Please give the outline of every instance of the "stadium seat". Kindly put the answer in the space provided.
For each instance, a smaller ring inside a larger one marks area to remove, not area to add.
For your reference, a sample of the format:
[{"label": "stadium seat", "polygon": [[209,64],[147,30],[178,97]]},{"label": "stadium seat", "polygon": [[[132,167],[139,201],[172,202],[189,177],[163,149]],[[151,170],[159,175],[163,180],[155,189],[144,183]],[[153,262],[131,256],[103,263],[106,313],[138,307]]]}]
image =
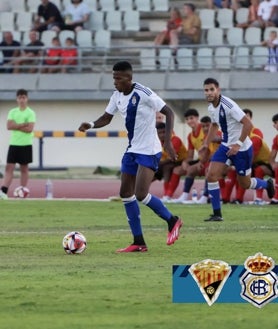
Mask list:
[{"label": "stadium seat", "polygon": [[269,53],[268,52],[268,48],[266,47],[260,46],[256,46],[251,50],[252,67],[256,69],[261,69],[267,64],[268,60]]},{"label": "stadium seat", "polygon": [[235,19],[236,23],[241,24],[247,22],[248,20],[249,11],[248,8],[247,8],[242,7],[237,9],[235,15]]},{"label": "stadium seat", "polygon": [[59,33],[59,37],[61,44],[61,46],[64,47],[65,45],[65,40],[69,37],[75,40],[75,32],[71,30],[63,30]]},{"label": "stadium seat", "polygon": [[126,31],[139,31],[140,29],[140,16],[139,11],[135,10],[126,10],[123,14],[123,21],[124,27]]},{"label": "stadium seat", "polygon": [[13,1],[9,1],[11,7],[11,11],[15,13],[24,12],[26,11],[25,1],[23,0],[11,0]]},{"label": "stadium seat", "polygon": [[114,0],[99,0],[100,9],[103,11],[115,11],[116,7],[115,9],[115,4]]},{"label": "stadium seat", "polygon": [[41,4],[36,0],[27,0],[27,7],[28,11],[32,12],[33,13],[37,13],[39,4]]},{"label": "stadium seat", "polygon": [[215,26],[215,10],[213,9],[201,8],[199,11],[199,15],[201,22],[201,26],[202,30],[206,30],[210,28],[214,28]]},{"label": "stadium seat", "polygon": [[224,8],[222,9],[218,9],[216,12],[216,20],[218,23],[220,28],[225,28],[223,29],[229,28],[234,26],[233,18],[234,14],[234,12],[232,9]]},{"label": "stadium seat", "polygon": [[57,32],[52,30],[46,30],[41,33],[41,39],[40,37],[41,42],[43,42],[46,47],[50,47],[52,44],[52,39],[57,36]]},{"label": "stadium seat", "polygon": [[31,12],[18,12],[16,15],[16,28],[18,31],[22,31],[22,32],[26,31],[30,31],[32,27],[33,23],[33,13]]},{"label": "stadium seat", "polygon": [[100,49],[96,49],[97,51],[103,49],[109,49],[111,44],[111,32],[106,30],[97,30],[94,35],[94,45],[98,48],[102,48]]},{"label": "stadium seat", "polygon": [[235,47],[234,52],[234,67],[237,69],[248,69],[250,65],[250,61],[249,48],[245,46],[238,46],[240,47]]},{"label": "stadium seat", "polygon": [[190,70],[194,69],[194,64],[193,49],[191,48],[179,48],[177,54],[178,69],[181,70]]},{"label": "stadium seat", "polygon": [[208,45],[223,45],[224,41],[223,40],[224,36],[224,32],[222,28],[209,28],[207,34],[207,41]]},{"label": "stadium seat", "polygon": [[80,47],[81,53],[82,54],[89,53],[92,51],[93,41],[93,36],[92,31],[86,30],[81,30],[76,32],[76,42],[79,47]]},{"label": "stadium seat", "polygon": [[200,69],[213,69],[213,49],[208,47],[203,47],[205,48],[198,48],[197,51],[196,56],[197,68]]},{"label": "stadium seat", "polygon": [[15,30],[15,16],[14,12],[0,12],[0,25],[1,31],[11,31]]},{"label": "stadium seat", "polygon": [[230,69],[231,67],[231,48],[229,47],[217,47],[215,50],[214,56],[215,60],[215,67],[218,69]]},{"label": "stadium seat", "polygon": [[259,45],[261,42],[261,29],[258,27],[248,27],[245,31],[244,40],[245,38],[245,43],[249,45]]},{"label": "stadium seat", "polygon": [[146,12],[151,12],[152,7],[151,5],[151,1],[149,0],[135,0],[136,5],[136,9],[141,12],[141,11]]},{"label": "stadium seat", "polygon": [[123,11],[129,11],[134,10],[133,1],[131,0],[117,0],[118,8],[118,10]]},{"label": "stadium seat", "polygon": [[267,27],[264,29],[263,36],[263,40],[267,40],[269,37],[270,30],[271,31],[276,31],[278,36],[278,27]]},{"label": "stadium seat", "polygon": [[111,10],[106,13],[106,17],[105,21],[107,26],[107,29],[110,31],[122,31],[122,13],[119,11],[113,11]]},{"label": "stadium seat", "polygon": [[244,31],[242,28],[237,27],[233,27],[228,29],[226,35],[227,41],[229,45],[238,46],[242,45],[244,43],[243,39]]},{"label": "stadium seat", "polygon": [[169,48],[161,48],[159,52],[158,61],[159,59],[160,64],[159,69],[162,70],[167,70],[172,69],[174,68],[173,57],[171,54],[171,49]]},{"label": "stadium seat", "polygon": [[104,28],[104,12],[100,11],[92,11],[90,15],[88,25],[88,29],[93,30],[91,31],[103,30]]},{"label": "stadium seat", "polygon": [[169,9],[169,5],[168,0],[152,0],[153,5],[153,9],[154,11],[158,11],[167,12]]},{"label": "stadium seat", "polygon": [[146,70],[156,70],[155,57],[155,49],[153,48],[142,48],[140,52],[140,55],[141,69]]}]

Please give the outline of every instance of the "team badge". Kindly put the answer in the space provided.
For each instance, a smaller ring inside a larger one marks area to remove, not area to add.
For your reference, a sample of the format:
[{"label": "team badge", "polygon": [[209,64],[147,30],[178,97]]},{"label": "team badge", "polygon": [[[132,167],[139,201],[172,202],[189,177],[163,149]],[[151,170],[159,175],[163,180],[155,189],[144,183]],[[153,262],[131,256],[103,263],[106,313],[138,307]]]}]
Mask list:
[{"label": "team badge", "polygon": [[223,287],[231,272],[231,268],[226,262],[219,260],[215,260],[207,259],[191,265],[189,271],[193,278],[197,284],[202,294],[209,306],[211,306],[217,299]]},{"label": "team badge", "polygon": [[250,303],[259,308],[261,308],[268,303],[277,297],[278,292],[277,283],[277,274],[272,271],[275,265],[274,260],[270,257],[265,256],[261,253],[258,253],[253,256],[247,258],[244,264],[246,271],[240,278],[240,282],[242,289],[241,293],[241,297]]}]

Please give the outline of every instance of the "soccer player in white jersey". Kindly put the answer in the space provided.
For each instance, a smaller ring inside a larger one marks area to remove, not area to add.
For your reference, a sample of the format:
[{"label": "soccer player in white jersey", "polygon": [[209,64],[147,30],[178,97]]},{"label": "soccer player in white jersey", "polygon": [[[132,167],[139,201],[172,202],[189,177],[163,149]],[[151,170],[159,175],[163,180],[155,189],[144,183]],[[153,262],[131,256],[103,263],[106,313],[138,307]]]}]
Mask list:
[{"label": "soccer player in white jersey", "polygon": [[115,64],[113,68],[113,75],[114,85],[116,89],[112,95],[103,115],[93,122],[82,122],[79,128],[80,131],[85,131],[92,128],[99,128],[108,125],[111,121],[114,115],[119,112],[125,121],[125,125],[128,133],[128,145],[122,159],[120,196],[124,205],[128,221],[133,237],[133,243],[127,247],[122,249],[118,249],[117,252],[144,252],[148,250],[143,235],[140,219],[140,211],[138,201],[149,207],[160,217],[167,222],[168,226],[167,245],[171,245],[178,239],[180,229],[183,223],[179,217],[173,215],[164,205],[159,198],[149,193],[149,189],[158,166],[162,151],[156,128],[156,113],[160,112],[165,115],[166,120],[165,147],[171,159],[175,160],[176,154],[171,143],[171,139],[173,128],[173,120],[174,116],[173,112],[159,96],[151,90],[136,82],[132,82],[132,67],[130,63],[126,61],[122,61]]},{"label": "soccer player in white jersey", "polygon": [[270,199],[274,194],[274,187],[272,179],[264,180],[253,177],[251,179],[252,154],[253,156],[252,142],[248,136],[253,126],[250,120],[238,105],[238,104],[228,97],[221,95],[220,89],[218,81],[213,78],[207,78],[203,83],[205,97],[209,103],[208,110],[212,123],[207,136],[199,152],[204,152],[210,142],[220,127],[222,131],[222,139],[221,144],[212,157],[207,176],[209,195],[210,193],[213,214],[204,221],[223,221],[220,200],[220,192],[218,180],[222,178],[224,173],[229,165],[233,164],[236,168],[238,184],[245,189],[266,189]]}]

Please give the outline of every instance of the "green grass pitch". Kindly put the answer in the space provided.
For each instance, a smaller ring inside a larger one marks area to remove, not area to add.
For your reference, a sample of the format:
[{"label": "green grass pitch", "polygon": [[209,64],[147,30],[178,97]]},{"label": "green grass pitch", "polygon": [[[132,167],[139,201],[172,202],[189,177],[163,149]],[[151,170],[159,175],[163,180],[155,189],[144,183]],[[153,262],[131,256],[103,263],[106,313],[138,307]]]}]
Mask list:
[{"label": "green grass pitch", "polygon": [[[149,249],[148,253],[116,254],[114,250],[128,245],[132,241],[121,202],[57,201],[9,200],[0,202],[1,239],[0,244],[0,294],[1,298],[0,321],[0,329],[60,329],[64,328],[79,329],[87,328],[106,329],[201,329],[230,328],[245,329],[278,328],[277,313],[277,304],[268,304],[260,310],[250,304],[199,304],[172,304],[172,264],[191,264],[207,258],[224,260],[230,264],[243,264],[248,256],[260,252],[271,257],[278,263],[278,250],[277,235],[278,231],[277,206],[247,206],[227,205],[223,206],[223,215],[226,220],[222,223],[206,223],[202,220],[211,213],[210,205],[168,205],[169,209],[183,218],[184,222],[180,238],[173,246],[166,246],[166,224],[156,216],[146,206],[141,206],[144,232]],[[87,237],[88,249],[82,255],[67,255],[62,249],[62,237],[71,230],[79,230]]]}]

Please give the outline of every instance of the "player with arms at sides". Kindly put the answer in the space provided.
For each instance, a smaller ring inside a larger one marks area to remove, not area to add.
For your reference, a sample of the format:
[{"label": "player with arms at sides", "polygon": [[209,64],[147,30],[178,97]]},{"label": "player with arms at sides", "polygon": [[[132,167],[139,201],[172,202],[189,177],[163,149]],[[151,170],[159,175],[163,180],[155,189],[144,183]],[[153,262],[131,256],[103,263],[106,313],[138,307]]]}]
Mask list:
[{"label": "player with arms at sides", "polygon": [[206,149],[220,126],[222,133],[222,141],[219,147],[212,157],[207,174],[208,188],[211,199],[213,214],[204,221],[223,221],[221,210],[219,180],[227,170],[227,166],[234,164],[237,174],[237,179],[240,186],[246,189],[266,189],[269,198],[272,198],[274,194],[274,187],[272,179],[264,180],[253,177],[251,179],[251,171],[253,152],[252,142],[248,136],[253,126],[250,120],[238,105],[231,99],[221,94],[219,84],[217,80],[213,78],[207,78],[203,84],[205,97],[209,104],[208,109],[209,114],[212,120],[212,124],[201,149]]},{"label": "player with arms at sides", "polygon": [[166,119],[165,126],[165,137],[164,146],[173,162],[176,158],[176,154],[171,143],[174,116],[173,112],[160,97],[151,90],[140,84],[132,81],[132,67],[130,63],[126,61],[120,61],[113,66],[113,78],[116,91],[112,95],[103,115],[93,122],[82,122],[78,130],[83,131],[93,128],[100,128],[109,124],[117,112],[121,114],[124,120],[128,135],[128,145],[122,159],[121,170],[121,179],[120,196],[124,205],[128,221],[133,237],[133,243],[129,246],[125,248],[117,250],[117,252],[144,252],[148,250],[143,235],[140,218],[140,210],[138,201],[149,207],[160,217],[165,220],[168,226],[167,245],[171,245],[178,239],[180,229],[183,223],[179,217],[173,215],[164,205],[159,198],[149,193],[149,189],[153,180],[154,174],[158,167],[161,155],[161,144],[156,131],[156,112],[160,112],[164,114]]},{"label": "player with arms at sides", "polygon": [[9,111],[7,121],[7,129],[11,131],[10,143],[7,156],[7,161],[3,184],[1,188],[0,195],[0,199],[8,199],[8,191],[13,179],[13,173],[17,162],[20,166],[20,183],[22,187],[26,187],[28,182],[29,172],[28,164],[32,162],[32,152],[33,134],[33,130],[36,119],[35,113],[28,105],[28,92],[24,89],[19,89],[16,94],[18,107],[14,108]]},{"label": "player with arms at sides", "polygon": [[182,161],[186,159],[187,155],[187,148],[179,137],[173,133],[171,138],[171,142],[175,151],[177,156],[174,161],[170,158],[167,152],[164,148],[165,137],[166,129],[166,124],[163,122],[156,122],[156,127],[159,139],[160,139],[162,147],[162,155],[159,164],[158,169],[154,176],[154,180],[159,180],[163,179],[164,183],[164,191],[162,199],[163,203],[169,201],[173,195],[176,189],[179,182],[173,181],[171,179],[173,172],[174,168],[181,165]]},{"label": "player with arms at sides", "polygon": [[[270,158],[270,163],[274,172],[275,176],[275,194],[273,198],[270,203],[272,205],[278,205],[278,161],[276,161],[276,159],[278,152],[278,134],[274,137],[271,149]],[[274,128],[278,131],[278,114],[275,114],[272,119]]]}]

